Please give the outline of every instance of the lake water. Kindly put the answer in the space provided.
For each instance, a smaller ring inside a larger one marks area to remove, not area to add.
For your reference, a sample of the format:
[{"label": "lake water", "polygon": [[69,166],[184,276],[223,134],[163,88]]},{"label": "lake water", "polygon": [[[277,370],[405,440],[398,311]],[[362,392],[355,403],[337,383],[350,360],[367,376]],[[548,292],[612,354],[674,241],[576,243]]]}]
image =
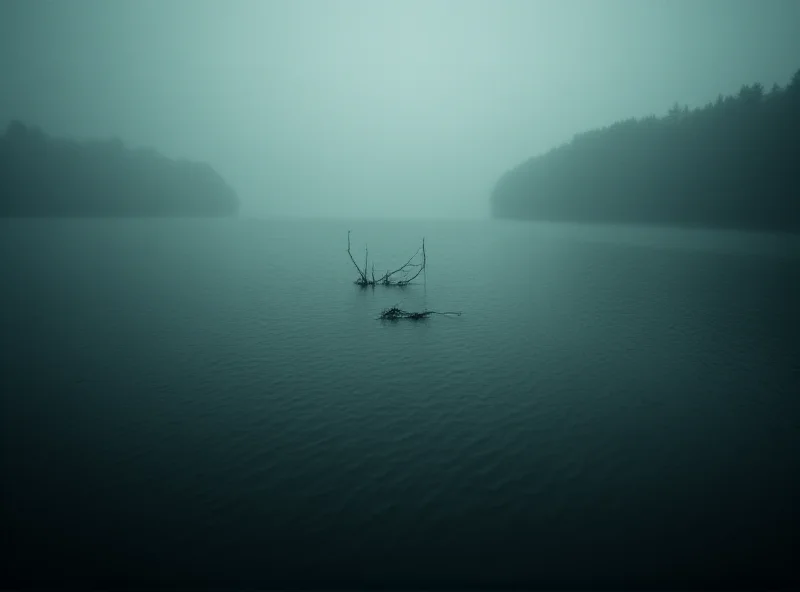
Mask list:
[{"label": "lake water", "polygon": [[[2,445],[3,584],[73,580],[87,585],[348,586],[707,587],[799,583],[792,563],[797,548],[800,363],[800,238],[723,232],[480,221],[240,220],[0,220],[0,386]],[[402,264],[426,238],[427,272],[408,288],[360,289],[346,251],[348,229],[359,262],[366,242],[377,269]],[[455,310],[463,316],[392,322],[376,320],[382,308],[396,304],[408,310]]]}]

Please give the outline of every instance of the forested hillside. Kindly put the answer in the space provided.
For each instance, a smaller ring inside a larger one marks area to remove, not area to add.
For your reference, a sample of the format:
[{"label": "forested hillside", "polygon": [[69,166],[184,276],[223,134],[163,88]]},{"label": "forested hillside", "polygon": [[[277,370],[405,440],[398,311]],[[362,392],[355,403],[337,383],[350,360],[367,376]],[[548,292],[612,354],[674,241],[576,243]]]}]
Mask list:
[{"label": "forested hillside", "polygon": [[665,116],[621,121],[608,127],[579,134],[569,143],[523,163],[499,178],[490,200],[494,217],[554,220],[639,223],[800,231],[800,70],[784,89],[776,85],[767,93],[760,84],[744,85],[736,96],[718,97],[716,101],[694,111],[675,104]]}]

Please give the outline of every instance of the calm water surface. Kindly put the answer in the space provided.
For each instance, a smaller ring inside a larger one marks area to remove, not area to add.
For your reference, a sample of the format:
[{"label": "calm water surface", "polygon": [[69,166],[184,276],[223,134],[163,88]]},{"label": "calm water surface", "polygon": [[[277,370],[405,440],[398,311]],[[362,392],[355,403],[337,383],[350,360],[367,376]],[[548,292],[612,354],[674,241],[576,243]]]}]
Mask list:
[{"label": "calm water surface", "polygon": [[[3,580],[14,583],[70,578],[99,585],[215,585],[580,586],[721,585],[798,582],[792,563],[797,546],[800,361],[800,238],[721,232],[464,221],[265,221],[261,220],[0,221],[0,387],[2,446],[2,523],[7,546]],[[362,262],[365,242],[378,270],[403,263],[426,237],[428,273],[406,289],[359,289],[345,249],[350,228],[356,259]],[[406,309],[463,310],[463,316],[391,323],[375,319],[382,308],[396,304]]]}]

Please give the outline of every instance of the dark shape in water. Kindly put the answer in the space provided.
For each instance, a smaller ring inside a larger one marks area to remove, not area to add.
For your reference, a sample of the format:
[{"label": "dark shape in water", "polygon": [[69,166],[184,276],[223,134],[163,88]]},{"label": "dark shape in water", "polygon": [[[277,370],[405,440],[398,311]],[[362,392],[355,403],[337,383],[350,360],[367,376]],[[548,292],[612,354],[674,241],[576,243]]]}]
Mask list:
[{"label": "dark shape in water", "polygon": [[420,320],[426,319],[430,316],[435,314],[442,315],[451,315],[460,316],[462,312],[446,312],[430,311],[426,310],[421,312],[411,312],[403,310],[395,306],[384,309],[381,313],[378,319],[387,320],[397,320],[401,319]]},{"label": "dark shape in water", "polygon": [[[374,263],[371,270],[371,279],[367,277],[368,263],[368,248],[365,247],[365,263],[363,271],[359,266],[354,259],[351,252],[350,239],[350,231],[348,231],[348,245],[347,252],[351,260],[358,271],[359,277],[354,283],[363,287],[380,285],[389,286],[397,286],[402,287],[409,284],[425,269],[426,261],[426,255],[424,238],[423,236],[422,245],[403,266],[393,271],[387,270],[385,274],[377,278],[375,276]],[[421,250],[422,254],[422,263],[412,263]],[[402,274],[402,279],[393,279],[394,275]],[[409,277],[409,274],[416,270],[413,276]]]}]

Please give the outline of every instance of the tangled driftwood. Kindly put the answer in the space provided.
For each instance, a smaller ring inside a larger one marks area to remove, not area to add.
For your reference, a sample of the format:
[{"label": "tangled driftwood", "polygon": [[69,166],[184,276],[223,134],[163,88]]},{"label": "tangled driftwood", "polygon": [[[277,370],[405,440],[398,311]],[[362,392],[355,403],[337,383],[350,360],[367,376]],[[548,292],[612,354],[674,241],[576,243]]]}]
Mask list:
[{"label": "tangled driftwood", "polygon": [[[408,261],[401,267],[393,271],[387,270],[383,275],[376,278],[375,273],[374,264],[372,265],[370,278],[366,273],[369,268],[368,255],[368,250],[365,246],[365,264],[363,270],[358,265],[352,255],[350,241],[350,231],[348,231],[348,245],[347,252],[351,260],[358,271],[359,276],[354,283],[363,287],[380,285],[389,286],[405,286],[409,284],[425,270],[426,261],[425,242],[423,237],[422,245]],[[422,255],[422,259],[421,263],[414,263],[415,258],[419,255],[421,250]],[[410,274],[415,271],[413,275]]]},{"label": "tangled driftwood", "polygon": [[[365,261],[363,270],[356,262],[351,252],[350,231],[348,231],[348,242],[347,253],[358,272],[359,276],[353,283],[363,287],[380,285],[389,286],[407,286],[425,270],[427,260],[424,237],[421,246],[404,265],[393,271],[388,270],[382,275],[376,278],[373,263],[370,276],[366,275],[369,268],[368,250],[365,246]],[[413,312],[400,309],[397,305],[383,310],[378,319],[395,321],[400,319],[423,320],[428,318],[432,315],[449,315],[460,316],[462,312],[444,312],[425,310],[418,312]],[[422,256],[421,262],[413,262],[421,252]]]},{"label": "tangled driftwood", "polygon": [[430,311],[426,310],[421,312],[411,312],[403,310],[395,306],[383,310],[378,318],[385,320],[397,320],[401,319],[420,320],[426,319],[430,316],[435,314],[442,315],[451,315],[460,316],[462,312],[444,312]]}]

